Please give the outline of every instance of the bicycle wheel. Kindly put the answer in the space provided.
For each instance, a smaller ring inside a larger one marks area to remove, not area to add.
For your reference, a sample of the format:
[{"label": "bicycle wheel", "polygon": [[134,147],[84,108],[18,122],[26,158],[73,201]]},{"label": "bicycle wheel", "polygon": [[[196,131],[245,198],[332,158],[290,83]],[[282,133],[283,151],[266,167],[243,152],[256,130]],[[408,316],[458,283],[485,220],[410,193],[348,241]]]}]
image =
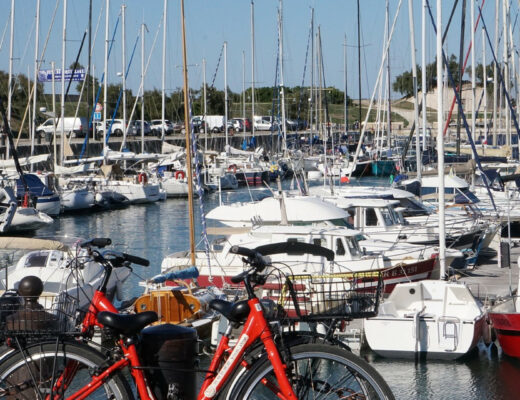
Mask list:
[{"label": "bicycle wheel", "polygon": [[[310,399],[325,399],[329,400],[340,399],[370,399],[393,400],[394,396],[386,383],[376,370],[363,360],[346,350],[328,345],[318,344],[304,344],[290,348],[290,358],[288,362],[288,377],[299,400]],[[260,366],[253,369],[246,375],[238,389],[236,398],[254,400],[260,400],[277,399],[276,393],[277,383],[271,363],[265,358]]]},{"label": "bicycle wheel", "polygon": [[[66,376],[67,385],[65,389],[53,394],[58,398],[66,398],[70,396],[89,382],[99,366],[105,362],[105,357],[95,350],[85,345],[71,342],[43,342],[16,352],[5,359],[0,366],[0,398],[13,399],[44,399],[50,396],[52,387],[56,388],[56,381]],[[133,392],[120,370],[109,377],[104,384],[87,398],[91,399],[134,399]]]}]

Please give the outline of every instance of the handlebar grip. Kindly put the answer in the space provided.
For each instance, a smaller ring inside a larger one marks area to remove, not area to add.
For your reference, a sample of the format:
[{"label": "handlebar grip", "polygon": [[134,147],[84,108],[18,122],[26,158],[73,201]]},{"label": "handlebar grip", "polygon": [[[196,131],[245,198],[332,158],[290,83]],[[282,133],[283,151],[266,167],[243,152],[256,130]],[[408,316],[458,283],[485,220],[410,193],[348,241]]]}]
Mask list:
[{"label": "handlebar grip", "polygon": [[235,284],[237,284],[243,281],[249,272],[250,271],[245,271],[235,276],[231,277],[231,282]]},{"label": "handlebar grip", "polygon": [[257,253],[257,252],[248,248],[237,246],[232,246],[230,250],[230,252],[236,254],[249,257],[256,257]]},{"label": "handlebar grip", "polygon": [[110,238],[94,238],[80,243],[80,247],[85,247],[92,246],[102,248],[107,246],[111,244],[112,242]]},{"label": "handlebar grip", "polygon": [[126,261],[143,266],[148,267],[150,264],[149,260],[136,256],[124,253],[122,253],[122,254]]}]

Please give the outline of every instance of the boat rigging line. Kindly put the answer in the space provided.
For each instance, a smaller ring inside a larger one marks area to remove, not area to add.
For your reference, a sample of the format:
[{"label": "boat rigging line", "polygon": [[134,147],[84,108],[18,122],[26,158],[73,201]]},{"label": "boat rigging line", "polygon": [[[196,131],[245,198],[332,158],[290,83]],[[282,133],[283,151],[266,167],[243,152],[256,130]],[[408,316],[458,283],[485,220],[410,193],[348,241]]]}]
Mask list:
[{"label": "boat rigging line", "polygon": [[[459,109],[466,132],[478,167],[482,174],[482,178],[494,209],[498,215],[498,211],[494,199],[489,186],[488,178],[484,172],[483,168],[480,161],[480,158],[476,150],[476,147],[472,137],[468,122],[467,121],[460,96],[456,88],[455,82],[452,74],[448,67],[449,66],[447,58],[445,54],[444,49],[442,49],[442,54],[443,62],[446,67],[446,70],[450,84],[451,84],[454,91]],[[436,24],[430,7],[429,0],[426,0],[426,2],[432,23],[433,28],[436,33],[437,30]],[[439,159],[444,156],[441,154],[437,156]],[[485,26],[484,19],[482,18],[483,25]],[[443,136],[442,136],[439,140],[443,140]]]}]

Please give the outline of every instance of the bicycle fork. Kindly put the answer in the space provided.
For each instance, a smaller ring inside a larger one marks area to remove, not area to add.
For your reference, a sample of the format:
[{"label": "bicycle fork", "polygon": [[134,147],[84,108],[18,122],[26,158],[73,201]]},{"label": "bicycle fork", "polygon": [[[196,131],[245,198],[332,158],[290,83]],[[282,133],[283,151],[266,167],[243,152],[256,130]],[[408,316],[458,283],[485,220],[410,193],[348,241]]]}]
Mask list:
[{"label": "bicycle fork", "polygon": [[267,353],[268,358],[273,366],[274,371],[279,387],[277,388],[273,385],[269,383],[265,383],[281,400],[296,400],[297,398],[286,375],[286,366],[283,362],[273,339],[272,333],[263,313],[262,307],[258,298],[253,298],[248,301],[250,312],[243,329],[236,343],[224,364],[220,369],[216,376],[212,373],[217,370],[223,359],[224,354],[230,349],[228,345],[229,341],[229,332],[226,332],[218,346],[214,357],[210,365],[210,371],[207,375],[200,391],[198,400],[211,400],[223,386],[232,373],[241,361],[246,349],[254,343],[258,338],[262,341]]}]

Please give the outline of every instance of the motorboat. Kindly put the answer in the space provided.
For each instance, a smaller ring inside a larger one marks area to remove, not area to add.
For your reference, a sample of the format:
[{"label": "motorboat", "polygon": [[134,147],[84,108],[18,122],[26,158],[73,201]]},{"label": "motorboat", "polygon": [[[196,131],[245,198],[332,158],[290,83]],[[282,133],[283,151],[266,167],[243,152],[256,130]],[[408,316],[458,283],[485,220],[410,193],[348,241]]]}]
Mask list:
[{"label": "motorboat", "polygon": [[0,188],[0,233],[15,233],[32,232],[38,229],[51,224],[54,222],[53,218],[44,213],[37,210],[24,202],[20,205],[17,204],[17,200],[11,187]]},{"label": "motorboat", "polygon": [[389,297],[379,305],[377,317],[364,319],[364,330],[367,342],[371,349],[378,354],[385,357],[440,359],[458,359],[474,349],[487,328],[486,313],[465,284],[436,280],[423,280],[418,282],[403,283],[396,285]]},{"label": "motorboat", "polygon": [[20,203],[24,205],[30,205],[27,199],[29,199],[33,202],[33,206],[38,210],[50,216],[56,216],[60,214],[62,210],[60,196],[53,189],[53,178],[52,174],[31,174],[25,173],[23,176],[23,180],[19,177],[14,180],[15,184],[15,194]]},{"label": "motorboat", "polygon": [[61,198],[61,202],[63,207],[63,211],[67,212],[83,210],[87,210],[91,208],[95,205],[95,194],[85,185],[78,186],[76,185],[68,185],[66,188],[62,189],[60,194]]},{"label": "motorboat", "polygon": [[[196,264],[200,271],[199,284],[203,286],[210,285],[225,286],[230,283],[231,277],[243,271],[244,266],[241,257],[231,252],[233,246],[256,248],[265,244],[294,242],[318,245],[333,251],[335,255],[333,264],[328,262],[323,258],[307,254],[290,254],[284,253],[271,256],[273,262],[277,262],[295,274],[322,274],[326,272],[382,271],[386,291],[390,291],[396,283],[431,278],[435,266],[438,248],[406,244],[402,245],[375,240],[366,240],[359,232],[346,227],[330,226],[313,226],[267,225],[250,228],[222,228],[208,229],[209,234],[230,234],[224,238],[218,238],[212,243],[209,255],[204,251],[195,251]],[[190,263],[190,256],[185,250],[167,256],[163,260],[161,268],[163,272],[179,269]],[[448,262],[462,253],[456,251],[448,251]]]},{"label": "motorboat", "polygon": [[[55,240],[15,237],[0,237],[0,250],[10,252],[26,252],[15,264],[8,267],[4,271],[0,271],[0,291],[15,288],[22,278],[29,275],[36,276],[42,280],[44,286],[43,291],[43,296],[54,296],[64,291],[77,298],[80,306],[88,305],[94,293],[104,276],[104,267],[93,261],[87,261],[82,265],[76,267],[73,263],[82,258],[89,259],[86,249],[78,249],[77,245],[80,241],[76,238],[65,239],[61,241]],[[120,298],[121,285],[129,276],[130,270],[124,268],[114,269],[107,286],[107,294],[111,299],[116,295]]]},{"label": "motorboat", "polygon": [[269,197],[257,202],[235,203],[228,205],[222,205],[215,208],[206,214],[206,219],[218,221],[224,225],[236,227],[250,227],[255,223],[265,225],[276,225],[281,223],[285,223],[303,225],[314,225],[318,224],[325,225],[347,226],[347,221],[348,213],[332,204],[315,197],[303,196],[286,196],[282,193],[275,198]]}]

